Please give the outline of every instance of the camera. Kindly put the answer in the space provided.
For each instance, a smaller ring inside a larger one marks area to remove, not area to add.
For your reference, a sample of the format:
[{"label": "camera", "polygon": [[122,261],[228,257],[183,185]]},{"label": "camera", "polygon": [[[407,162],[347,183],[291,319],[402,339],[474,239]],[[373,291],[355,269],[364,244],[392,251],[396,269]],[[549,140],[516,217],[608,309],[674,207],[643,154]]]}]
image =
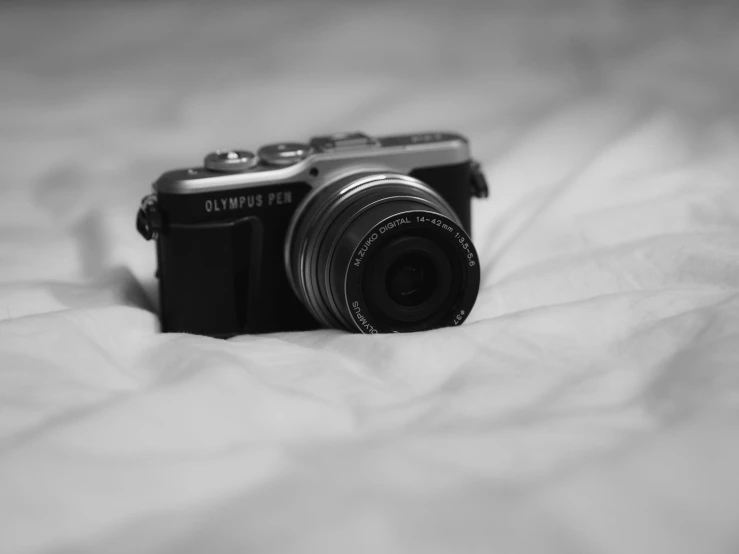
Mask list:
[{"label": "camera", "polygon": [[219,150],[206,155],[201,166],[166,171],[152,184],[153,192],[142,200],[137,216],[137,228],[141,235],[156,242],[161,327],[163,332],[180,332],[226,338],[241,334],[335,328],[364,333],[410,332],[462,324],[476,301],[480,279],[480,260],[470,237],[472,197],[485,198],[489,190],[479,164],[471,158],[468,139],[458,133],[436,132],[374,136],[357,131],[313,137],[306,142],[289,142],[263,145],[255,152],[247,150]]}]

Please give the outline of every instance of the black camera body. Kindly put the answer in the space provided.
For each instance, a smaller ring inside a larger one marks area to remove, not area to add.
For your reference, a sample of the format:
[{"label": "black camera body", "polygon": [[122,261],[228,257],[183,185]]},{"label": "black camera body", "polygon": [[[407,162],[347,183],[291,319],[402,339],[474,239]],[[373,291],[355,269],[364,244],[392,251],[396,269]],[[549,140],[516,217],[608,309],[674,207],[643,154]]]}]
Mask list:
[{"label": "black camera body", "polygon": [[[487,196],[487,187],[479,167],[470,157],[468,141],[459,134],[437,132],[374,137],[361,133],[342,133],[311,138],[307,143],[265,144],[256,154],[245,150],[215,151],[206,157],[202,166],[168,171],[159,177],[138,211],[137,228],[144,237],[156,239],[161,324],[163,332],[183,332],[223,338],[241,334],[316,329],[322,327],[338,327],[365,333],[416,330],[460,323],[467,317],[479,288],[479,260],[468,235],[471,224],[471,198]],[[378,255],[378,245],[393,235],[389,249],[395,248],[395,262]],[[446,307],[431,305],[450,287],[459,293]],[[439,319],[433,310],[446,309],[449,313]],[[370,272],[377,277],[377,286],[368,281]],[[454,283],[460,270],[464,282]],[[454,234],[454,246],[445,246]]]}]

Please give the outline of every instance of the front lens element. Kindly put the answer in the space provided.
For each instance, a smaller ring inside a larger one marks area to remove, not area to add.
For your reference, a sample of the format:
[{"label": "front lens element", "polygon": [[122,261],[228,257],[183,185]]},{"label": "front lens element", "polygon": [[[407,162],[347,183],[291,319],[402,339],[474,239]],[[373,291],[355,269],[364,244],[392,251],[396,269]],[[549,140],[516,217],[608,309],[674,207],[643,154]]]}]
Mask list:
[{"label": "front lens element", "polygon": [[436,267],[430,258],[422,253],[412,252],[403,255],[388,268],[385,278],[386,291],[392,301],[403,307],[415,307],[429,300],[436,290],[438,281]]},{"label": "front lens element", "polygon": [[445,201],[423,183],[403,175],[361,174],[348,177],[319,189],[297,215],[288,240],[287,270],[295,291],[315,317],[326,326],[368,333],[417,331],[461,323],[468,316],[477,296],[480,274],[477,254],[470,239]]},{"label": "front lens element", "polygon": [[434,326],[435,320],[441,318],[460,291],[462,276],[458,265],[441,244],[432,235],[417,229],[388,240],[386,244],[380,245],[367,261],[367,266],[362,276],[359,292],[372,319],[396,330],[419,325]]}]

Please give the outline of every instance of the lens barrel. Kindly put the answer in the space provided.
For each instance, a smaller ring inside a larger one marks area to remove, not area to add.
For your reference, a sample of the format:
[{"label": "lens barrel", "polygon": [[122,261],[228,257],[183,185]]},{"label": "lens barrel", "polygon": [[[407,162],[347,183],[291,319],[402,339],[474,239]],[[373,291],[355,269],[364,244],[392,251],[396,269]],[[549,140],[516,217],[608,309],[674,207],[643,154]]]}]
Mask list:
[{"label": "lens barrel", "polygon": [[297,212],[288,234],[286,249],[286,270],[293,289],[317,320],[325,326],[366,333],[409,332],[460,324],[468,315],[476,300],[480,278],[479,258],[472,242],[451,208],[435,191],[420,181],[402,174],[368,172],[349,175],[317,189]]}]

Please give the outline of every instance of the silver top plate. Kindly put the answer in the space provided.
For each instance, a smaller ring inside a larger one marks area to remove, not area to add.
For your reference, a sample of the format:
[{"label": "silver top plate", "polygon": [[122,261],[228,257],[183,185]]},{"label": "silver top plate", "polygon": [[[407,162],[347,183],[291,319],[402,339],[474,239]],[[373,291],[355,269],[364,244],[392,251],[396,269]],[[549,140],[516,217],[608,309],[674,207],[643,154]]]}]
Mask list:
[{"label": "silver top plate", "polygon": [[161,175],[153,185],[154,191],[167,194],[191,194],[247,188],[294,182],[305,182],[309,183],[326,182],[337,174],[365,170],[389,171],[407,173],[416,168],[456,164],[471,161],[468,140],[460,134],[445,132],[431,132],[374,137],[359,133],[341,133],[333,135],[314,137],[310,140],[311,153],[303,159],[283,168],[260,162],[244,171],[226,173],[213,171],[201,166],[170,171]]}]

